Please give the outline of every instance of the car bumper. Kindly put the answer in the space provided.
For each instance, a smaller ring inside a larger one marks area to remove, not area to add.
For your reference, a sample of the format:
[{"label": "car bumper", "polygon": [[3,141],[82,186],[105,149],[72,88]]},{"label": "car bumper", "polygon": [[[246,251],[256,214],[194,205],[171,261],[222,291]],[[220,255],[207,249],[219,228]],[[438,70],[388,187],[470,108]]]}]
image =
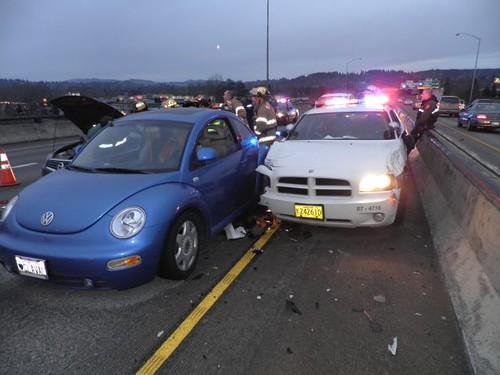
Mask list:
[{"label": "car bumper", "polygon": [[[10,272],[19,273],[15,258],[17,256],[44,260],[48,276],[47,280],[78,288],[90,287],[108,289],[124,289],[136,286],[149,281],[155,277],[164,241],[163,235],[158,227],[146,227],[136,236],[127,240],[118,240],[109,233],[109,229],[103,234],[103,225],[96,225],[82,232],[70,235],[44,234],[25,229],[11,220],[7,227],[6,223],[0,225],[0,263]],[[108,270],[107,264],[110,260],[126,257],[136,255],[141,256],[141,263],[133,267],[121,270]]]},{"label": "car bumper", "polygon": [[500,128],[500,120],[497,121],[495,120],[496,121],[482,122],[477,121],[472,125],[478,128],[489,129],[495,129]]},{"label": "car bumper", "polygon": [[[299,196],[295,196],[268,191],[261,195],[259,204],[267,207],[280,219],[287,221],[319,226],[338,227],[354,228],[355,227],[373,227],[386,226],[392,224],[395,220],[399,199],[400,190],[398,189],[389,192],[365,194],[366,196],[358,198],[344,198],[318,199],[317,197]],[[295,217],[295,204],[318,205],[323,205],[324,219],[320,220],[299,218]],[[376,214],[383,214],[383,220],[378,220],[375,219]]]}]

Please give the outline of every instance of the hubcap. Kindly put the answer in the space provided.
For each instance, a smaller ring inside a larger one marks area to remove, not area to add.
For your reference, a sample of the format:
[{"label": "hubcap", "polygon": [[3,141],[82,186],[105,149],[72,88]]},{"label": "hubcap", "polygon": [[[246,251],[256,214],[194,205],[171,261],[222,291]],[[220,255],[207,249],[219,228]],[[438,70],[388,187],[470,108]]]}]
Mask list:
[{"label": "hubcap", "polygon": [[198,249],[198,232],[195,223],[189,220],[186,220],[179,226],[176,238],[176,247],[175,258],[177,266],[180,270],[185,271],[189,269],[192,265],[196,257]]}]

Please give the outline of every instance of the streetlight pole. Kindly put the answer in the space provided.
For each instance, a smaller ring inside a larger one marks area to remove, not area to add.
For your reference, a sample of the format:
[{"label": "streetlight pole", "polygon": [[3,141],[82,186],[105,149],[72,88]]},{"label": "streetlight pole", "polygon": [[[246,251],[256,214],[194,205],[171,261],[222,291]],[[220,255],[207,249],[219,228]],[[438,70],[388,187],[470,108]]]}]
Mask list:
[{"label": "streetlight pole", "polygon": [[469,104],[472,100],[473,93],[475,82],[476,74],[478,62],[479,52],[480,50],[481,38],[471,34],[463,32],[455,34],[457,37],[461,35],[465,35],[473,38],[477,40],[478,42],[475,60],[475,64],[474,68],[472,81],[469,99]]},{"label": "streetlight pole", "polygon": [[355,61],[359,61],[363,59],[359,57],[350,60],[346,62],[346,69],[345,86],[345,92],[347,92],[348,84],[348,68],[349,64]]},{"label": "streetlight pole", "polygon": [[269,0],[266,0],[267,16],[267,24],[266,43],[266,81],[268,88],[269,86]]}]

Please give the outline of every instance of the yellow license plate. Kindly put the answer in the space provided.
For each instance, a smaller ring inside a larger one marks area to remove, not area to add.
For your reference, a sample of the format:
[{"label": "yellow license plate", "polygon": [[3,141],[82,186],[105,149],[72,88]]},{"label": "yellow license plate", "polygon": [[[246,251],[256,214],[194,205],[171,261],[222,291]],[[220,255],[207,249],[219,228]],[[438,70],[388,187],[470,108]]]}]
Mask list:
[{"label": "yellow license plate", "polygon": [[322,205],[307,205],[295,204],[295,217],[302,218],[314,219],[319,220],[324,220],[323,207]]}]

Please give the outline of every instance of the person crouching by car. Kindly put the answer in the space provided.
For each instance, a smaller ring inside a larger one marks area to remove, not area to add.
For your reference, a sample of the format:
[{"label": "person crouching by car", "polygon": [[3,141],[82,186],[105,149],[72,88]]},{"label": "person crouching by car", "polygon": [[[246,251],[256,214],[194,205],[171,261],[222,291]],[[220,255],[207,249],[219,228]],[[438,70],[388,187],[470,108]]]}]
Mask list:
[{"label": "person crouching by car", "polygon": [[434,128],[434,125],[437,120],[439,111],[437,98],[432,94],[431,90],[426,89],[421,93],[422,101],[421,106],[418,110],[414,128],[411,133],[416,143],[420,137],[421,137],[423,133]]},{"label": "person crouching by car", "polygon": [[260,143],[264,143],[271,144],[276,138],[277,121],[275,112],[271,105],[267,99],[269,92],[266,87],[261,86],[254,88],[250,91],[254,107],[255,115],[255,121],[254,130],[258,137]]}]

